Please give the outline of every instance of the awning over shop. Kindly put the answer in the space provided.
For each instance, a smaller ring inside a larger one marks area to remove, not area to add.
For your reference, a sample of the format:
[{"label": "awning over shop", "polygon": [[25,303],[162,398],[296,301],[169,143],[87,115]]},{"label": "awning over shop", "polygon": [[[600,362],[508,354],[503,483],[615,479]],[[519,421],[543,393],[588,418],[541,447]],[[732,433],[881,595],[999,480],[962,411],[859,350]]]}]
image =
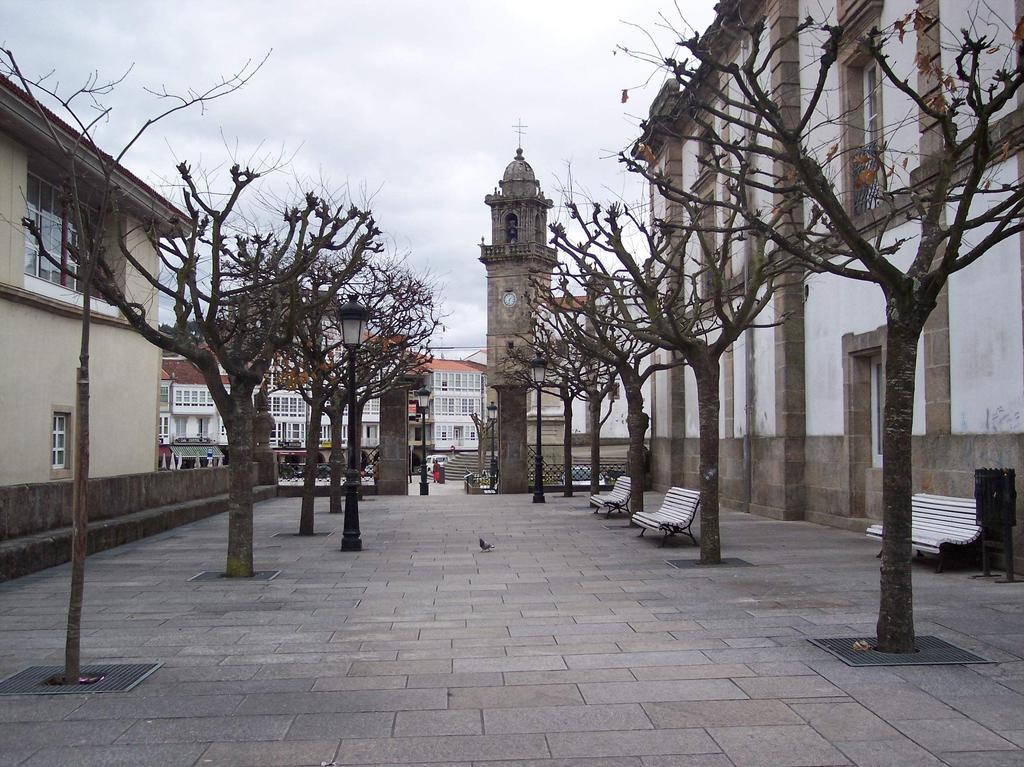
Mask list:
[{"label": "awning over shop", "polygon": [[211,454],[207,451],[212,451],[212,457],[215,459],[223,458],[223,454],[219,447],[214,445],[190,444],[188,445],[171,445],[171,451],[176,457],[183,458],[206,458]]}]

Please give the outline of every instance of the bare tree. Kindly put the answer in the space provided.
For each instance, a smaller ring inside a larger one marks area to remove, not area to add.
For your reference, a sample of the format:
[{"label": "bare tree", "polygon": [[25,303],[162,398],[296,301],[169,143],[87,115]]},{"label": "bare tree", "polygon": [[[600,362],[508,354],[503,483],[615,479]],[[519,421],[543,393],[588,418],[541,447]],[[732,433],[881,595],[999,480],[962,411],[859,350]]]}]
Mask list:
[{"label": "bare tree", "polygon": [[[579,258],[572,257],[572,265],[560,263],[555,271],[556,288],[539,282],[534,285],[537,322],[540,329],[580,349],[588,357],[614,369],[622,384],[627,405],[627,428],[629,437],[628,460],[632,487],[636,488],[630,499],[630,514],[643,510],[643,490],[646,485],[648,467],[645,441],[650,419],[644,408],[643,386],[655,373],[681,365],[683,359],[657,360],[657,345],[629,332],[637,308],[614,296],[617,285],[602,260],[584,252]],[[563,225],[552,225],[557,240],[564,240]]]},{"label": "bare tree", "polygon": [[[437,301],[437,284],[430,272],[418,272],[401,256],[393,255],[365,268],[349,286],[370,312],[367,329],[367,339],[358,347],[356,361],[357,413],[348,415],[360,419],[367,403],[380,397],[420,367],[424,355],[429,356],[430,338],[441,323],[442,317]],[[328,366],[324,378],[327,397],[324,409],[330,420],[332,433],[330,513],[340,513],[342,508],[343,455],[341,450],[342,418],[350,399],[340,358],[337,365]],[[361,446],[358,441],[352,448],[361,454]]]},{"label": "bare tree", "polygon": [[[63,90],[53,77],[30,78],[23,73],[12,50],[4,49],[0,58],[0,74],[22,88],[26,100],[44,127],[45,138],[61,161],[61,202],[76,236],[60,246],[68,252],[65,260],[60,252],[51,252],[52,244],[33,218],[26,218],[22,223],[38,247],[39,257],[79,288],[83,297],[79,357],[76,379],[75,436],[73,467],[71,580],[63,677],[55,678],[55,683],[74,684],[96,681],[81,677],[80,637],[87,549],[90,418],[90,373],[91,301],[99,272],[108,270],[110,240],[118,234],[113,222],[123,215],[145,220],[145,224],[155,231],[177,215],[172,206],[151,198],[148,210],[140,210],[129,190],[138,186],[137,180],[120,164],[149,129],[178,112],[203,105],[240,89],[261,66],[247,64],[232,76],[223,79],[204,91],[189,91],[186,96],[173,94],[164,89],[149,92],[165,104],[142,123],[113,155],[102,151],[94,139],[95,128],[109,118],[112,110],[102,102],[125,78],[103,81],[94,72],[77,88]],[[42,104],[43,99],[54,106],[56,113]]]},{"label": "bare tree", "polygon": [[[610,368],[587,354],[585,349],[553,334],[550,326],[539,325],[532,338],[521,338],[522,344],[518,344],[508,351],[508,359],[514,362],[515,372],[509,370],[509,377],[518,379],[523,386],[531,386],[533,382],[529,378],[530,354],[539,353],[548,361],[544,390],[554,394],[562,404],[564,425],[563,434],[564,497],[572,497],[574,493],[572,471],[573,467],[572,440],[573,405],[576,400],[587,401],[593,396],[598,397],[598,413],[604,384],[611,379]],[[596,481],[599,468],[599,457],[598,467],[591,466],[592,481]],[[599,442],[599,433],[594,440]]]},{"label": "bare tree", "polygon": [[[809,269],[877,285],[885,298],[886,343],[883,430],[883,540],[877,637],[879,650],[901,654],[915,651],[911,570],[912,419],[918,346],[925,325],[951,275],[977,262],[998,244],[1023,232],[1024,186],[1000,180],[999,171],[1020,152],[1020,132],[1013,113],[1024,85],[1024,24],[1009,25],[983,4],[972,6],[970,27],[954,32],[939,23],[936,3],[922,2],[886,29],[859,30],[810,18],[793,24],[757,16],[745,19],[736,5],[723,10],[705,35],[679,37],[683,57],[654,58],[677,81],[681,93],[669,110],[671,120],[697,115],[683,141],[705,142],[713,155],[757,157],[759,173],[742,181],[751,192],[766,200],[763,224],[753,223],[757,236],[797,258]],[[857,57],[875,70],[878,82],[874,89],[842,102],[833,89],[841,63]],[[863,106],[884,91],[895,105],[895,119],[882,126]],[[674,189],[673,183],[633,163],[662,189]],[[919,51],[914,61],[895,52],[909,44]],[[802,61],[801,67],[788,66],[798,50]],[[785,219],[771,225],[776,210],[784,211]]]},{"label": "bare tree", "polygon": [[720,374],[722,357],[770,303],[777,280],[790,268],[792,258],[752,231],[752,222],[761,216],[748,202],[746,180],[755,171],[748,155],[716,162],[705,158],[696,187],[688,188],[645,170],[671,204],[668,216],[643,220],[627,205],[614,204],[605,209],[595,204],[586,215],[572,202],[568,209],[584,235],[578,241],[567,236],[563,227],[554,227],[555,241],[563,252],[568,253],[579,269],[601,269],[606,301],[621,303],[618,316],[628,334],[674,353],[692,369],[697,386],[700,450],[700,563],[721,564],[721,540],[719,520],[720,452]]},{"label": "bare tree", "polygon": [[[200,370],[225,423],[228,438],[230,482],[228,547],[225,570],[226,577],[251,577],[253,573],[252,522],[253,392],[261,383],[279,350],[289,344],[305,314],[319,309],[379,248],[378,231],[371,213],[311,192],[281,213],[283,224],[261,226],[242,217],[241,200],[261,173],[235,165],[230,168],[231,183],[225,193],[202,190],[187,163],[178,165],[186,213],[167,236],[151,228],[143,232],[160,255],[164,274],[155,274],[135,259],[125,244],[138,233],[130,231],[119,239],[122,255],[145,280],[145,292],[155,292],[171,305],[175,319],[172,334],[153,327],[143,301],[119,283],[114,272],[101,265],[96,286],[144,338],[162,349],[183,355]],[[321,260],[337,257],[344,260],[318,294],[310,294],[307,275]],[[188,332],[188,319],[197,321],[203,337],[200,343]],[[227,386],[221,378],[221,369],[228,378]]]}]

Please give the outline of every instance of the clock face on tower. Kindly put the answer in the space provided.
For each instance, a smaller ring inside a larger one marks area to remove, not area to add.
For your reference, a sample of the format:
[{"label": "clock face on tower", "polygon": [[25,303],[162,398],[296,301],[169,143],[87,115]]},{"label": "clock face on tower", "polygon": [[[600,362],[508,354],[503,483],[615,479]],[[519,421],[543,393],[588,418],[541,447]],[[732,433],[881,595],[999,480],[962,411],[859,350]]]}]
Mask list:
[{"label": "clock face on tower", "polygon": [[503,294],[502,300],[503,304],[508,307],[511,307],[515,305],[517,301],[517,297],[515,293],[511,291],[508,291]]}]

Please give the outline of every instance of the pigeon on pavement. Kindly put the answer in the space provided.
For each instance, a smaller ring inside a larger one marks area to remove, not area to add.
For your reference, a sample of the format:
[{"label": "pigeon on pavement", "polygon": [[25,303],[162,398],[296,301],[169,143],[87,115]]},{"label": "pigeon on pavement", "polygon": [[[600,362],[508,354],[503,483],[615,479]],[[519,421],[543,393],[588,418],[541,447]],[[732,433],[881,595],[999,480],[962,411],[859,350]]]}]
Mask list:
[{"label": "pigeon on pavement", "polygon": [[480,547],[483,552],[488,552],[494,550],[495,546],[493,544],[486,542],[483,538],[479,538],[479,543]]}]

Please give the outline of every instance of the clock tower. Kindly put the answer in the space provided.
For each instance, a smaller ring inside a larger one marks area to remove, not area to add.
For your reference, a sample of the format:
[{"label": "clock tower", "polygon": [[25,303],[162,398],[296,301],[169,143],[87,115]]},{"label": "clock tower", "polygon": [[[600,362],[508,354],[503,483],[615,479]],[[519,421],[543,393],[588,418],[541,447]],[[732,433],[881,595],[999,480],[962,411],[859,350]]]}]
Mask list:
[{"label": "clock tower", "polygon": [[532,168],[519,148],[494,192],[485,196],[484,201],[491,208],[492,245],[481,244],[480,260],[487,269],[487,371],[489,385],[496,389],[498,397],[500,483],[501,493],[527,493],[526,390],[519,381],[507,381],[504,372],[510,345],[521,346],[533,331],[533,319],[528,297],[533,279],[550,277],[557,262],[555,250],[547,245],[547,213],[554,203],[543,194]]}]

